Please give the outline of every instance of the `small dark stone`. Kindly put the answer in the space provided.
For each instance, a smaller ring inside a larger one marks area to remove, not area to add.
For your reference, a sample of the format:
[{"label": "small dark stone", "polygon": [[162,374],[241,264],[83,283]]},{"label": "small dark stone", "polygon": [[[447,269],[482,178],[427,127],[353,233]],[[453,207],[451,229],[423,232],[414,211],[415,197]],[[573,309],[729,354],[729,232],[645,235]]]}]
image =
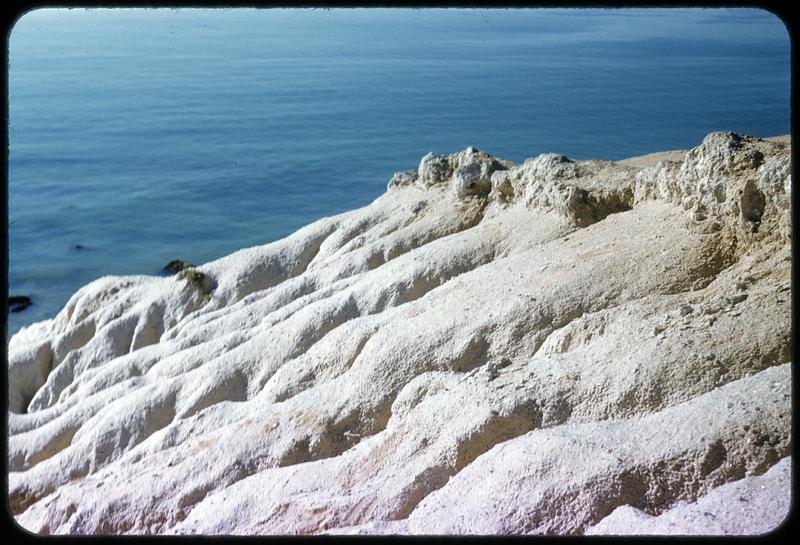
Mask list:
[{"label": "small dark stone", "polygon": [[497,364],[498,369],[499,368],[504,368],[512,364],[512,361],[508,358],[503,356]]},{"label": "small dark stone", "polygon": [[765,210],[766,202],[765,196],[758,188],[754,180],[748,180],[745,185],[740,201],[741,214],[746,221],[756,224],[754,227],[754,232],[757,232],[757,224],[760,222]]},{"label": "small dark stone", "polygon": [[189,262],[180,260],[171,260],[162,270],[162,271],[174,274],[188,268],[195,267],[195,265]]},{"label": "small dark stone", "polygon": [[8,303],[10,312],[19,312],[29,307],[32,303],[31,299],[27,296],[9,296]]}]

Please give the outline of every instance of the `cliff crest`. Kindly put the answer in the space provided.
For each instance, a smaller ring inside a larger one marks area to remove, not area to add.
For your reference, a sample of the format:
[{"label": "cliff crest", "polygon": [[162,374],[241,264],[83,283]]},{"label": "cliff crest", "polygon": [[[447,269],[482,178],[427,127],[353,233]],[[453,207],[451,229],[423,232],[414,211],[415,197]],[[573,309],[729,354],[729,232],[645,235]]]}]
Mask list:
[{"label": "cliff crest", "polygon": [[[637,161],[579,161],[548,153],[516,164],[471,147],[451,155],[425,154],[417,168],[395,173],[385,193],[368,206],[314,222],[282,240],[238,252],[171,277],[103,277],[80,289],[55,318],[23,329],[9,341],[9,503],[20,525],[39,533],[569,533],[625,531],[634,519],[668,513],[683,501],[720,504],[731,495],[710,492],[766,474],[779,499],[787,482],[791,412],[791,149],[788,141],[713,132],[691,151]],[[770,511],[776,526],[789,509],[787,501]]]}]

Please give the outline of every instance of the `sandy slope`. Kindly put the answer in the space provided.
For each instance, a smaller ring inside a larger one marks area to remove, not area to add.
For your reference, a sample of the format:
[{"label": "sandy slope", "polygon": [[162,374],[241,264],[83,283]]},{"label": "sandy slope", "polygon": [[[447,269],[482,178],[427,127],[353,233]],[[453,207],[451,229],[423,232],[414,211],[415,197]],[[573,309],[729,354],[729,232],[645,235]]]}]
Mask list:
[{"label": "sandy slope", "polygon": [[592,535],[639,535],[643,534],[666,535],[758,535],[770,532],[785,523],[790,510],[791,496],[791,459],[786,457],[762,475],[746,477],[740,480],[720,486],[693,503],[681,503],[654,517],[628,505],[620,507],[585,533]]},{"label": "sandy slope", "polygon": [[[790,149],[788,141],[713,132],[694,150],[610,163],[545,154],[517,166],[472,148],[447,156],[428,154],[417,168],[395,174],[386,193],[366,207],[318,221],[275,243],[243,250],[175,277],[104,277],[80,289],[56,318],[22,330],[9,341],[10,505],[20,525],[40,533],[581,533],[589,529],[666,530],[661,518],[690,502],[725,503],[731,495],[711,495],[717,487],[763,474],[790,454]],[[702,532],[761,530],[758,521],[734,527],[696,526]],[[774,494],[789,495],[785,479],[771,479]],[[637,525],[612,522],[635,509]]]}]

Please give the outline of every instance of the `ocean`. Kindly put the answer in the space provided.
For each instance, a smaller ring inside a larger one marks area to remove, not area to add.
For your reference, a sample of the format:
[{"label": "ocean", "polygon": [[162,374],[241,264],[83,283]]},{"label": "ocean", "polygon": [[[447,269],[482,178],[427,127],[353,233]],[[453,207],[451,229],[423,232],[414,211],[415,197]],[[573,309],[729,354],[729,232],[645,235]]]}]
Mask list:
[{"label": "ocean", "polygon": [[31,323],[53,317],[80,286],[107,274],[156,274],[173,258],[201,264],[242,248],[272,242],[317,219],[368,204],[382,193],[393,172],[415,167],[427,151],[454,152],[470,145],[515,162],[550,151],[581,159],[613,159],[697,145],[708,132],[722,129],[766,137],[790,132],[790,38],[781,20],[767,11],[746,9],[45,9],[23,14],[8,36],[9,196],[9,294],[31,296],[34,305],[8,317],[8,335]]}]

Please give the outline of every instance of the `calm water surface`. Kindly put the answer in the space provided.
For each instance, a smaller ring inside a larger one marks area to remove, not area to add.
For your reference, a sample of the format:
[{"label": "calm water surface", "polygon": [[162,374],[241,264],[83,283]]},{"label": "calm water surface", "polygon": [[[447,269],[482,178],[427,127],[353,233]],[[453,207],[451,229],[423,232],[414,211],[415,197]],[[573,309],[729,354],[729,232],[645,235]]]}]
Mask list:
[{"label": "calm water surface", "polygon": [[768,12],[753,10],[239,10],[103,10],[38,10],[22,16],[9,36],[9,293],[31,295],[34,306],[9,316],[9,334],[30,323],[54,316],[81,285],[107,274],[156,274],[170,259],[179,258],[200,264],[245,247],[271,242],[318,218],[368,204],[382,192],[393,171],[414,167],[427,151],[452,152],[471,145],[516,162],[549,151],[577,158],[619,159],[648,152],[693,147],[711,130],[728,130],[764,136],[790,132],[790,41],[782,22]]}]

